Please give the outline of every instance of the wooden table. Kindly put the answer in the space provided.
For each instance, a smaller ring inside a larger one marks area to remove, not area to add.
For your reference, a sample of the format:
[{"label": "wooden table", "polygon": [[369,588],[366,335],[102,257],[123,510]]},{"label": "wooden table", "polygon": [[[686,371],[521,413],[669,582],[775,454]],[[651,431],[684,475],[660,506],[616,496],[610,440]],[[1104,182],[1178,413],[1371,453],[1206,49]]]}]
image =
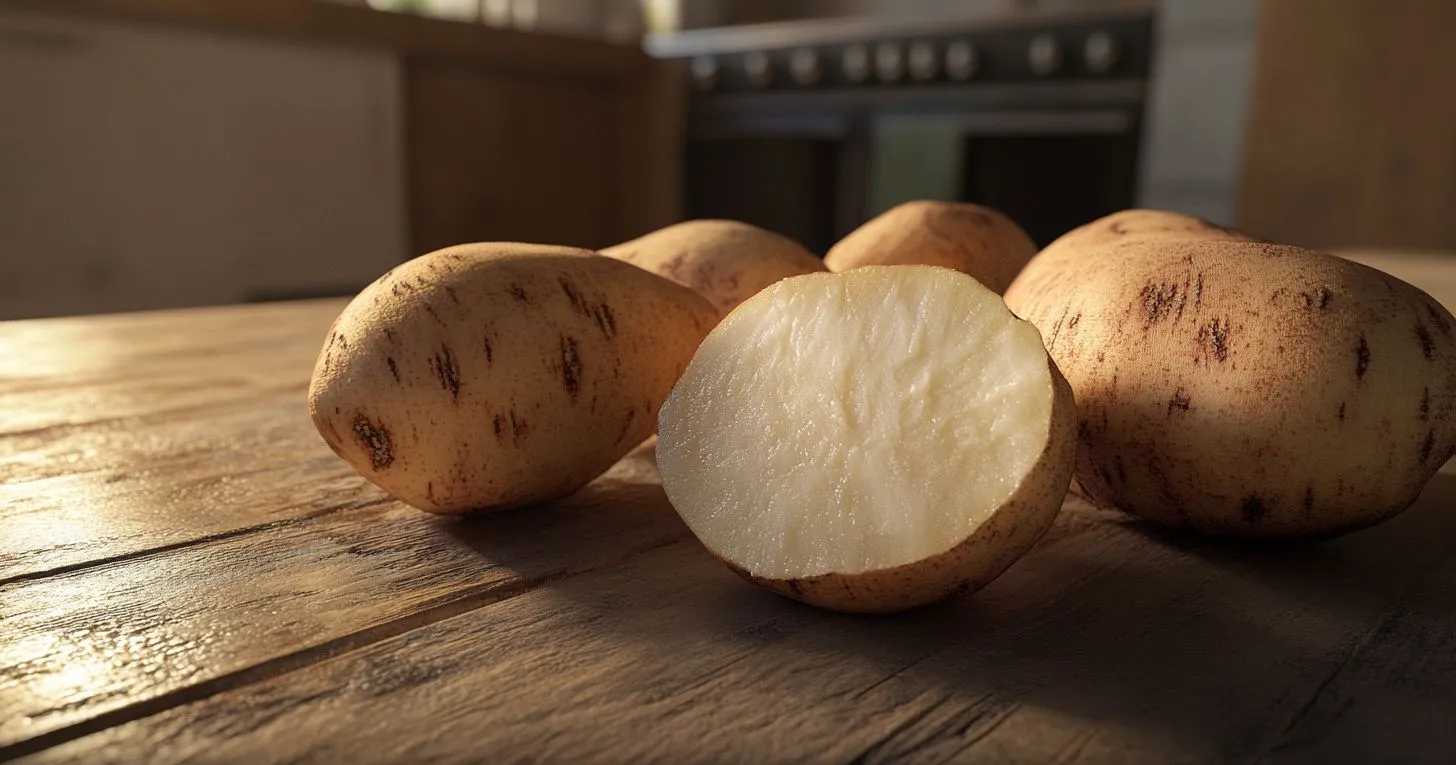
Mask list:
[{"label": "wooden table", "polygon": [[338,301],[0,324],[0,758],[39,762],[986,762],[1456,762],[1456,476],[1439,474],[1413,509],[1383,526],[1320,544],[1243,544],[1174,534],[1072,502],[1039,546],[979,595],[893,618],[848,617],[818,611],[751,588],[707,556],[669,508],[648,455],[634,455],[575,497],[553,505],[460,521],[431,517],[390,500],[333,456],[309,424],[303,399],[313,360]]}]

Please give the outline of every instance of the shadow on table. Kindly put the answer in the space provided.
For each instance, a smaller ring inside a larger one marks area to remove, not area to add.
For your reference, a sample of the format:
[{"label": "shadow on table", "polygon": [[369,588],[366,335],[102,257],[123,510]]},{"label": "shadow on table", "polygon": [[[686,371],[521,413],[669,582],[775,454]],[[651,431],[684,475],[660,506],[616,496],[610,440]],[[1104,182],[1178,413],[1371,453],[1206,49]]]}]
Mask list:
[{"label": "shadow on table", "polygon": [[441,534],[477,553],[485,568],[507,569],[529,589],[544,583],[616,565],[643,552],[691,538],[689,531],[673,510],[661,488],[650,440],[643,444],[599,478],[569,497],[543,504],[456,518],[433,519]]},{"label": "shadow on table", "polygon": [[[1076,738],[1095,728],[1113,732],[1125,747],[1217,757],[1259,753],[1282,741],[1330,678],[1417,582],[1448,556],[1456,530],[1456,478],[1440,475],[1413,510],[1373,529],[1318,543],[1253,543],[1184,534],[1072,503],[1039,546],[983,591],[967,598],[888,618],[829,614],[755,589],[728,573],[690,538],[652,480],[600,483],[568,501],[537,511],[458,524],[450,531],[492,559],[503,557],[501,545],[524,534],[549,535],[568,530],[561,541],[620,548],[575,574],[552,580],[538,595],[575,621],[587,623],[604,649],[630,658],[603,677],[642,704],[729,704],[757,712],[742,720],[742,736],[770,735],[776,724],[824,718],[859,719],[867,708],[889,720],[900,706],[932,699],[946,712],[888,735],[880,746],[966,747],[1002,721],[988,710],[1016,708],[1050,726],[1042,735]],[[1440,614],[1442,628],[1451,632],[1450,615]]]}]

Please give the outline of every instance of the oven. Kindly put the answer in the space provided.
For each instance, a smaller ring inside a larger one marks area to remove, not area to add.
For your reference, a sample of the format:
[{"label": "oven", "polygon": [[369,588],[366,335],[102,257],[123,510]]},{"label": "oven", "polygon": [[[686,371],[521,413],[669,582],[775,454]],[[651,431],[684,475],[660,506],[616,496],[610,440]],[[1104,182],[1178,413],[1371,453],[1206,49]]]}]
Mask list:
[{"label": "oven", "polygon": [[1121,10],[1092,14],[1026,12],[947,23],[896,26],[864,21],[816,22],[682,33],[648,46],[656,54],[679,61],[694,88],[690,100],[684,182],[686,215],[691,218],[729,218],[749,222],[797,239],[819,254],[865,220],[901,202],[919,198],[975,202],[1007,212],[1041,245],[1079,224],[1134,205],[1143,108],[1152,44],[1152,7],[1130,3]]}]

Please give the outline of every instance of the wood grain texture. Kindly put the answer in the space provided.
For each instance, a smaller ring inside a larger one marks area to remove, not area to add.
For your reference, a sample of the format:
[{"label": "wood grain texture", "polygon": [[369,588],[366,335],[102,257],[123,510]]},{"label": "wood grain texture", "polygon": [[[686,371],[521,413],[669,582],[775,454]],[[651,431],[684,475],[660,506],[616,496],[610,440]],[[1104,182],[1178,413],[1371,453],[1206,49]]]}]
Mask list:
[{"label": "wood grain texture", "polygon": [[[1429,671],[1453,668],[1449,657],[1426,654],[1456,640],[1450,612],[1411,609],[1451,603],[1444,585],[1456,577],[1456,518],[1442,510],[1456,498],[1456,477],[1441,476],[1416,511],[1371,532],[1316,546],[1239,546],[1176,535],[1074,505],[1037,549],[976,598],[889,619],[843,617],[813,610],[744,586],[689,540],[641,552],[619,565],[588,571],[301,670],[77,740],[37,757],[42,762],[121,762],[144,746],[154,762],[237,758],[264,751],[275,761],[496,761],[1063,762],[1091,763],[1328,760],[1350,750],[1432,762],[1456,748],[1446,717],[1454,698]],[[1351,695],[1372,705],[1354,718],[1335,720]]]},{"label": "wood grain texture", "polygon": [[1451,761],[1456,749],[1456,474],[1440,473],[1411,511],[1370,530],[1315,544],[1247,544],[1175,533],[1071,501],[1037,548],[976,596],[890,618],[838,616],[749,587],[700,549],[665,501],[648,446],[580,493],[559,503],[461,521],[425,515],[394,502],[343,467],[309,425],[301,398],[316,353],[339,301],[0,324],[0,567],[0,759],[34,762],[620,762],[1069,762],[1073,763]]},{"label": "wood grain texture", "polygon": [[328,326],[344,305],[333,300],[232,309],[155,312],[111,317],[0,323],[0,582],[226,534],[287,519],[326,513],[381,496],[330,454],[307,420],[306,382]]},{"label": "wood grain texture", "polygon": [[202,697],[234,683],[256,681],[563,577],[600,567],[637,552],[686,539],[688,533],[668,507],[649,464],[638,470],[630,461],[570,499],[518,513],[493,515],[463,522],[429,516],[379,495],[315,517],[293,519],[58,574],[0,585],[0,620],[20,638],[0,647],[0,756],[19,743],[63,739],[162,706]]},{"label": "wood grain texture", "polygon": [[1283,0],[1262,3],[1236,227],[1267,239],[1313,247],[1388,247],[1456,249],[1456,143],[1449,138],[1456,129],[1456,101],[1449,96],[1456,75],[1456,53],[1450,46],[1450,30],[1456,26],[1456,4],[1445,0],[1412,0],[1396,3],[1373,0]]}]

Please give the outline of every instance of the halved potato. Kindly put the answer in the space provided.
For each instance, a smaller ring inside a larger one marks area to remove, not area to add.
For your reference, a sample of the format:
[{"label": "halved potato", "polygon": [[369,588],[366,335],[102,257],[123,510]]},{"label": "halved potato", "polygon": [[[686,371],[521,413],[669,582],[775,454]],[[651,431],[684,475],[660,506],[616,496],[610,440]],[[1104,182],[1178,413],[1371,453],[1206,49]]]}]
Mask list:
[{"label": "halved potato", "polygon": [[895,266],[796,277],[779,282],[742,304],[708,335],[661,410],[658,460],[666,493],[689,527],[709,550],[750,581],[809,604],[850,612],[893,612],[978,588],[993,579],[1030,548],[1052,523],[1067,490],[1074,460],[1074,401],[1034,327],[1012,315],[998,296],[964,273],[931,266]]}]

